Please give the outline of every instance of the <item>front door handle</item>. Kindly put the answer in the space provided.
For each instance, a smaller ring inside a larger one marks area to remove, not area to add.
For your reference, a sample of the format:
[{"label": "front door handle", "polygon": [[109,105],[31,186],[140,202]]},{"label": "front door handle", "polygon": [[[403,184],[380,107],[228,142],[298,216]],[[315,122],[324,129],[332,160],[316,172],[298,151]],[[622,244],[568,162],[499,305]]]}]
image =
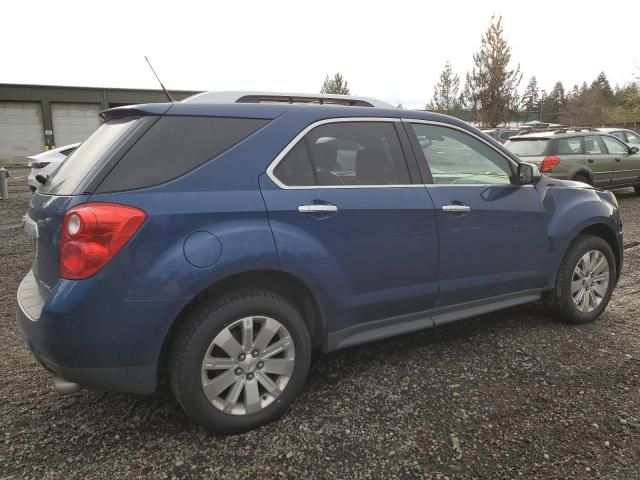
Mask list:
[{"label": "front door handle", "polygon": [[453,204],[451,205],[446,205],[442,206],[442,210],[443,212],[454,213],[459,213],[470,212],[471,208],[467,205],[457,205]]},{"label": "front door handle", "polygon": [[621,158],[615,158],[616,163],[617,162],[620,162],[621,160]]},{"label": "front door handle", "polygon": [[587,163],[594,163],[594,161],[595,160],[591,159],[586,160],[589,162]]},{"label": "front door handle", "polygon": [[298,206],[298,211],[301,213],[332,213],[338,211],[338,207],[334,205],[330,204],[308,204],[304,205]]}]

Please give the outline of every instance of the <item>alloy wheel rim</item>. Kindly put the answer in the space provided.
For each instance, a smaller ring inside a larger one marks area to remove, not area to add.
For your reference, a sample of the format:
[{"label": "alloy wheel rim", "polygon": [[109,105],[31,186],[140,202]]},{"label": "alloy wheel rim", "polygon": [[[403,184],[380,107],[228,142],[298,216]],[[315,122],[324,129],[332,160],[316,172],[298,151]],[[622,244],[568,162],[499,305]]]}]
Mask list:
[{"label": "alloy wheel rim", "polygon": [[285,389],[293,373],[295,362],[295,348],[290,334],[282,324],[273,318],[262,316],[249,316],[233,322],[218,333],[207,349],[201,365],[201,381],[204,395],[213,406],[222,412],[234,415],[245,415],[255,413],[263,409],[273,402]]},{"label": "alloy wheel rim", "polygon": [[591,250],[583,255],[578,262],[573,273],[571,285],[571,292],[574,304],[578,310],[583,313],[589,313],[596,309],[602,302],[607,293],[609,283],[610,269],[608,261],[606,257],[601,251],[595,250]]}]

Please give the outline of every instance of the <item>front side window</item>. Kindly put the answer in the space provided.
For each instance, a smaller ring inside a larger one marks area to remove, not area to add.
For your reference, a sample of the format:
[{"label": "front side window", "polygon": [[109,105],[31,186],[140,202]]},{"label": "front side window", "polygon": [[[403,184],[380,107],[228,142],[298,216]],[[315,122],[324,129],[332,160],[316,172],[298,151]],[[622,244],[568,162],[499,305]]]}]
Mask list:
[{"label": "front side window", "polygon": [[274,169],[274,176],[286,186],[367,186],[406,185],[411,183],[406,163],[395,128],[391,122],[338,122],[318,126],[305,135]]},{"label": "front side window", "polygon": [[600,154],[604,153],[598,141],[596,136],[588,136],[584,138],[585,148],[585,154]]},{"label": "front side window", "polygon": [[510,139],[504,146],[513,153],[520,157],[543,156],[548,147],[549,139],[541,138],[534,138],[530,139]]},{"label": "front side window", "polygon": [[577,155],[582,154],[582,137],[569,137],[567,138],[562,138],[557,140],[556,153],[559,155]]},{"label": "front side window", "polygon": [[510,184],[512,172],[508,160],[491,147],[464,132],[451,128],[435,125],[414,123],[412,127],[418,140],[435,184],[455,184],[459,185],[472,184]]},{"label": "front side window", "polygon": [[621,154],[628,153],[628,149],[626,145],[622,142],[610,136],[601,136],[602,139],[607,149],[610,154]]}]

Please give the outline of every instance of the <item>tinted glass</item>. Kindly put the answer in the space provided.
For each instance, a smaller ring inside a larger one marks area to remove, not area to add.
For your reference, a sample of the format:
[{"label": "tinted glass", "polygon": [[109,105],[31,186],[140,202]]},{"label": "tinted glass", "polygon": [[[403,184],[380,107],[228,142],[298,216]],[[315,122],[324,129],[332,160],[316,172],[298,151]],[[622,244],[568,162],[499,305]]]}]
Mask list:
[{"label": "tinted glass", "polygon": [[315,181],[312,166],[307,151],[306,145],[304,141],[300,141],[296,145],[284,158],[277,166],[274,171],[274,175],[285,185],[290,186],[310,186],[315,185]]},{"label": "tinted glass", "polygon": [[268,122],[268,120],[252,119],[204,117],[163,116],[151,128],[127,153],[113,169],[99,187],[97,192],[108,192],[141,188],[159,184],[175,179],[218,155],[239,142]]},{"label": "tinted glass", "polygon": [[628,153],[628,148],[625,144],[618,140],[612,137],[608,136],[601,136],[602,139],[609,153],[614,154],[619,154]]},{"label": "tinted glass", "polygon": [[509,184],[512,172],[508,160],[492,148],[468,134],[455,129],[435,125],[421,124],[411,124],[418,139],[432,175],[434,183],[463,185],[468,184]]},{"label": "tinted glass", "polygon": [[505,143],[505,147],[515,154],[521,157],[540,156],[544,154],[547,148],[549,141],[548,139],[524,139],[516,140],[512,139]]},{"label": "tinted glass", "polygon": [[410,183],[408,170],[396,131],[392,123],[380,122],[339,122],[316,127],[303,138],[306,143],[318,185],[325,186],[356,185],[405,185]]},{"label": "tinted glass", "polygon": [[573,155],[582,154],[582,138],[578,137],[574,137],[572,138],[562,138],[557,140],[556,151],[557,155]]},{"label": "tinted glass", "polygon": [[626,131],[628,132],[625,132],[627,137],[627,141],[630,143],[640,143],[640,137],[639,135],[632,132]]},{"label": "tinted glass", "polygon": [[71,154],[52,174],[46,184],[40,187],[39,192],[46,194],[71,195],[86,176],[105,154],[124,134],[138,120],[134,118],[124,118],[105,123],[77,148]]},{"label": "tinted glass", "polygon": [[604,153],[598,141],[596,136],[588,136],[584,138],[585,150],[585,154],[600,154]]}]

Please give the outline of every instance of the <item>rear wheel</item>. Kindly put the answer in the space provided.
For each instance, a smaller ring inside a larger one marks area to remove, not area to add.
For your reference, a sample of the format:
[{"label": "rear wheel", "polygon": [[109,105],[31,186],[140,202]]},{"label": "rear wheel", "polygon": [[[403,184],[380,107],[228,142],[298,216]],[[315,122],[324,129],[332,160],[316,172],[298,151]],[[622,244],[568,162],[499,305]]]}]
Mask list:
[{"label": "rear wheel", "polygon": [[570,246],[560,267],[553,302],[564,320],[570,323],[579,324],[592,322],[604,311],[610,299],[616,279],[616,268],[615,257],[611,248],[607,242],[601,238],[588,235],[584,235],[577,238]]},{"label": "rear wheel", "polygon": [[591,185],[592,183],[588,175],[581,173],[579,173],[574,176],[573,180]]},{"label": "rear wheel", "polygon": [[299,312],[286,300],[267,291],[257,290],[246,290],[204,301],[190,313],[174,341],[170,357],[170,383],[176,398],[191,419],[213,431],[225,433],[235,433],[245,431],[267,423],[282,415],[300,392],[306,379],[311,359],[311,345],[309,333]]},{"label": "rear wheel", "polygon": [[636,193],[636,194],[640,195],[640,185],[636,185],[635,187],[634,185],[634,189]]}]

